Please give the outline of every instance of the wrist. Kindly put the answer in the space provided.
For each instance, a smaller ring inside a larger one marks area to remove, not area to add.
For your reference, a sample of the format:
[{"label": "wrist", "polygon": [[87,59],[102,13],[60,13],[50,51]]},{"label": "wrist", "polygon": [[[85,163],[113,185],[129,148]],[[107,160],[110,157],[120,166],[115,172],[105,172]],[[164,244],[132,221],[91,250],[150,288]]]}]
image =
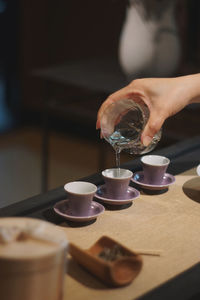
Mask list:
[{"label": "wrist", "polygon": [[185,78],[184,83],[183,81],[185,91],[185,95],[186,103],[189,104],[200,102],[200,72],[199,74],[195,74],[184,76]]}]

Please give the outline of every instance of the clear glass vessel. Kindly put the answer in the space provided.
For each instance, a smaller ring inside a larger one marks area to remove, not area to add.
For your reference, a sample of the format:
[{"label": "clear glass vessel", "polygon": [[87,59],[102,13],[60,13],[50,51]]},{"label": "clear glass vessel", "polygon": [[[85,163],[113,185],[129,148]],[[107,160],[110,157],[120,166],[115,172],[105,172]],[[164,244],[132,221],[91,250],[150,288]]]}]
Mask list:
[{"label": "clear glass vessel", "polygon": [[110,143],[117,152],[121,152],[123,150],[127,151],[132,154],[138,155],[147,153],[153,150],[159,141],[161,137],[161,129],[154,137],[150,145],[146,148],[141,142],[141,135],[149,117],[149,110],[145,103],[141,100],[137,100],[137,102],[131,99],[125,99],[123,100],[116,101],[107,107],[102,116],[101,121],[101,133],[104,139]]}]

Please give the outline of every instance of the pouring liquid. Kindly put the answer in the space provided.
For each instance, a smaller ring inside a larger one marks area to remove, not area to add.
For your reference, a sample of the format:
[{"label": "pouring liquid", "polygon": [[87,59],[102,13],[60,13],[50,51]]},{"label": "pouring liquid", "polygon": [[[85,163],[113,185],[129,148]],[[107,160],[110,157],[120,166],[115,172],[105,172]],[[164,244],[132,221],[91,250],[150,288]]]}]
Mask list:
[{"label": "pouring liquid", "polygon": [[116,164],[117,170],[117,177],[120,177],[120,156],[121,150],[118,148],[116,148],[115,151]]},{"label": "pouring liquid", "polygon": [[109,138],[109,143],[111,144],[115,151],[116,166],[118,170],[117,175],[119,178],[120,176],[120,154],[122,150],[125,150],[131,154],[135,154],[135,151],[131,151],[133,150],[132,143],[131,144],[131,148],[128,148],[128,146],[133,139],[133,135],[135,139],[137,135],[138,137],[138,132],[133,130],[128,129],[126,130],[124,129],[122,130],[118,128],[113,133]]}]

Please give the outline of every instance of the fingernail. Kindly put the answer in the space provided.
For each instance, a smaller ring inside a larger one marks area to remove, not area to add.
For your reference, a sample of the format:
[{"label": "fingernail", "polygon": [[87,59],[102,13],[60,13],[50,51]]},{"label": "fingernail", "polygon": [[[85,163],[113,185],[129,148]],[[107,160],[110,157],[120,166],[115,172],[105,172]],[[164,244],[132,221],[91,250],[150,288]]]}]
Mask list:
[{"label": "fingernail", "polygon": [[143,145],[146,147],[151,143],[152,139],[151,137],[147,136],[145,136],[143,140]]}]

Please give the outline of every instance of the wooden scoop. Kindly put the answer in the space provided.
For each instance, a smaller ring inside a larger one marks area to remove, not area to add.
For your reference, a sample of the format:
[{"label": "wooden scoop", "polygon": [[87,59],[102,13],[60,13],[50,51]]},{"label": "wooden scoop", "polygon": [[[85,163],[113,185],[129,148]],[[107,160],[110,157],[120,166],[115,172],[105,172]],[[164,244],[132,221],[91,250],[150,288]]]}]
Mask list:
[{"label": "wooden scoop", "polygon": [[69,251],[72,257],[81,265],[101,280],[106,284],[112,286],[123,286],[128,284],[132,282],[136,277],[139,273],[142,267],[142,259],[140,255],[132,251],[125,247],[121,244],[106,236],[103,236],[90,248],[86,250],[83,250],[77,246],[72,243],[70,243]]}]

